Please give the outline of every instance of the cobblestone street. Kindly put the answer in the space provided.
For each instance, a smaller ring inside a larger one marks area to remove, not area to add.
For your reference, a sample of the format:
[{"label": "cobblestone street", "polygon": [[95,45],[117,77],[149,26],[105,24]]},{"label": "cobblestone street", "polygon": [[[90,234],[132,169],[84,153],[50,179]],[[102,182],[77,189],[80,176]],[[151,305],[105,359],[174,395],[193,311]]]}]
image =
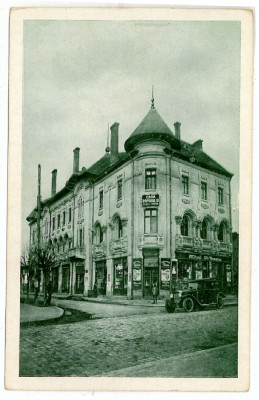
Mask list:
[{"label": "cobblestone street", "polygon": [[[170,357],[183,355],[230,344],[237,343],[237,306],[227,307],[220,310],[209,310],[187,314],[183,312],[168,315],[163,308],[147,308],[137,307],[130,314],[130,307],[124,306],[119,306],[122,315],[124,310],[127,315],[113,316],[108,313],[108,317],[68,324],[60,325],[29,327],[21,328],[20,345],[20,376],[94,376],[104,374],[109,375],[110,372],[143,364],[162,360]],[[228,376],[222,361],[222,370],[217,366],[216,376]],[[113,306],[103,306],[111,310]],[[237,365],[233,368],[237,372]],[[89,304],[88,307],[97,307]],[[195,367],[192,375],[195,376]]]}]

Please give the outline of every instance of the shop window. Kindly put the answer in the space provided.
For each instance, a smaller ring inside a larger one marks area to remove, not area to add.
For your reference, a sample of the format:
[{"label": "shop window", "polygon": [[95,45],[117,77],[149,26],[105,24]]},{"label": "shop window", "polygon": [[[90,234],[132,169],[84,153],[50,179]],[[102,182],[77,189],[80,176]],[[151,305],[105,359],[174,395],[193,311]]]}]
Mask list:
[{"label": "shop window", "polygon": [[57,228],[60,228],[60,214],[58,214],[57,224]]},{"label": "shop window", "polygon": [[188,219],[187,215],[184,215],[181,225],[181,235],[184,236],[189,236],[189,217]]},{"label": "shop window", "polygon": [[145,234],[156,234],[158,231],[158,219],[157,210],[155,209],[146,209],[144,212],[144,220],[145,218],[144,224],[144,228]]},{"label": "shop window", "polygon": [[63,211],[63,225],[65,225],[66,221],[66,213],[67,212]]},{"label": "shop window", "polygon": [[218,187],[218,203],[219,205],[223,205],[223,189],[222,187]]},{"label": "shop window", "polygon": [[122,199],[122,179],[120,179],[122,178],[118,179],[117,184],[117,201],[123,200]]},{"label": "shop window", "polygon": [[207,200],[207,183],[205,182],[201,182],[201,199],[203,200]]},{"label": "shop window", "polygon": [[189,177],[185,175],[183,175],[182,178],[182,193],[185,195],[189,195]]},{"label": "shop window", "polygon": [[222,242],[226,241],[226,226],[224,222],[222,221],[219,226],[218,235],[218,241]]},{"label": "shop window", "polygon": [[72,209],[73,208],[69,207],[68,214],[68,222],[71,223],[72,217]]},{"label": "shop window", "polygon": [[152,189],[156,189],[157,185],[156,174],[156,169],[146,169],[145,172],[145,189],[148,190]]},{"label": "shop window", "polygon": [[201,230],[201,238],[204,239],[208,239],[208,222],[205,218],[202,223]]},{"label": "shop window", "polygon": [[103,190],[100,190],[99,193],[99,209],[102,210],[103,208]]}]

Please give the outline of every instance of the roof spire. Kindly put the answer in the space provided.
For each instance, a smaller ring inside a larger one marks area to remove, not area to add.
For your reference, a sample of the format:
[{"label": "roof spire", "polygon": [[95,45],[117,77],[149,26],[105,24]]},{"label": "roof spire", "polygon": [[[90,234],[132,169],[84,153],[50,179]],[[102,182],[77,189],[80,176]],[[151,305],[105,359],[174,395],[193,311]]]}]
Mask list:
[{"label": "roof spire", "polygon": [[154,109],[155,108],[154,103],[154,85],[152,85],[152,92],[151,105],[151,109]]}]

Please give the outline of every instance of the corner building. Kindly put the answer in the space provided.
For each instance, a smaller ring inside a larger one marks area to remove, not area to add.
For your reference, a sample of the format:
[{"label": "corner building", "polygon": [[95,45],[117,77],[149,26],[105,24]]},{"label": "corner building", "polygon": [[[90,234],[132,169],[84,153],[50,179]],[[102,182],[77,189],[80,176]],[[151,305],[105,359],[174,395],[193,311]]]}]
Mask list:
[{"label": "corner building", "polygon": [[[79,148],[74,149],[73,173],[62,190],[56,193],[57,170],[52,171],[52,186],[51,197],[41,202],[41,240],[51,246],[57,262],[52,272],[54,292],[85,295],[124,296],[130,299],[151,296],[152,283],[157,282],[160,297],[167,295],[171,282],[180,279],[215,277],[219,279],[226,292],[231,286],[232,279],[231,258],[232,253],[231,226],[231,198],[230,183],[232,175],[204,152],[200,138],[193,145],[181,140],[180,122],[174,124],[174,133],[170,130],[157,111],[152,100],[151,108],[140,124],[125,142],[125,153],[118,152],[119,130],[119,123],[115,122],[111,127],[111,139],[110,148],[106,148],[104,156],[89,168],[79,169]],[[32,246],[37,240],[37,208],[27,217],[30,227],[30,241]]]}]

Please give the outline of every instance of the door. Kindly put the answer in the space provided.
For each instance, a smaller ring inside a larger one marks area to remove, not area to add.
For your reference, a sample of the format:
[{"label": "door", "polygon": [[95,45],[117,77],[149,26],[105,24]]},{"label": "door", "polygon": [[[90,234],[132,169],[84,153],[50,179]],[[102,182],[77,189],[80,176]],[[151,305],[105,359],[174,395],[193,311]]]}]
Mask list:
[{"label": "door", "polygon": [[156,283],[159,290],[159,271],[158,267],[154,268],[145,268],[144,271],[144,296],[152,296],[152,288],[154,283]]},{"label": "door", "polygon": [[95,279],[97,291],[97,295],[106,295],[107,277],[107,272],[106,263],[105,261],[101,261],[96,263],[96,281]]},{"label": "door", "polygon": [[58,268],[53,268],[52,273],[52,283],[53,291],[54,293],[58,292]]},{"label": "door", "polygon": [[122,258],[114,260],[114,289],[113,291],[114,295],[127,295],[128,277],[128,273],[127,258]]},{"label": "door", "polygon": [[84,290],[84,266],[82,265],[77,265],[76,268],[76,278],[75,293],[78,294],[83,294]]}]

